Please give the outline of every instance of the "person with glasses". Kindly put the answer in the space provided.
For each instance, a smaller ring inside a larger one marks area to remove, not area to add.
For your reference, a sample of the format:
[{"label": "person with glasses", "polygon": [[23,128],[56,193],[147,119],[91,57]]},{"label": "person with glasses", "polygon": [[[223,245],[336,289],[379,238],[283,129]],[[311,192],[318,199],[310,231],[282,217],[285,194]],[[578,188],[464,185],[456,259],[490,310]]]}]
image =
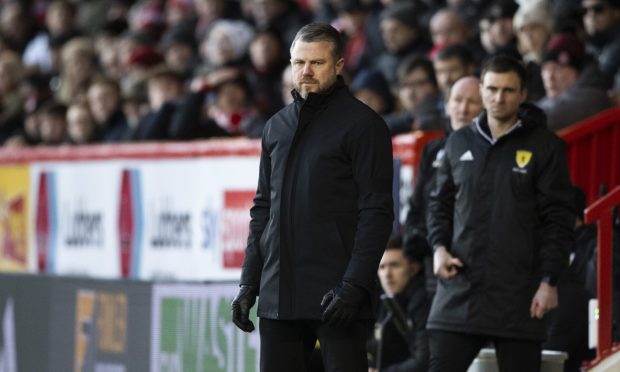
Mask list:
[{"label": "person with glasses", "polygon": [[432,62],[425,57],[413,55],[404,60],[397,70],[398,82],[397,93],[399,108],[396,112],[386,116],[385,121],[393,135],[409,132],[413,130],[443,130],[442,94],[438,86]]}]

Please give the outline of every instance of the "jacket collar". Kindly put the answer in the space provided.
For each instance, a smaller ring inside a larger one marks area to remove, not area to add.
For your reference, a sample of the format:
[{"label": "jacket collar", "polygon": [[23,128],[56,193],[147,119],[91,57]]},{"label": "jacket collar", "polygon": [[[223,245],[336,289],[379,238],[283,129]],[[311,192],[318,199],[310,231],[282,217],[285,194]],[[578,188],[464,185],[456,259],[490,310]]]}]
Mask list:
[{"label": "jacket collar", "polygon": [[[518,120],[502,137],[509,135],[513,132],[523,128],[546,127],[547,123],[546,114],[539,108],[533,104],[529,103],[522,103],[517,112]],[[487,113],[485,109],[479,116],[474,119],[473,124],[469,127],[481,136],[487,141],[492,144],[494,144],[499,140],[493,138],[488,124]]]},{"label": "jacket collar", "polygon": [[338,75],[335,82],[327,91],[319,93],[310,92],[305,100],[294,88],[291,93],[296,103],[303,105],[312,106],[320,106],[328,100],[329,100],[333,93],[343,88],[347,87],[342,76]]}]

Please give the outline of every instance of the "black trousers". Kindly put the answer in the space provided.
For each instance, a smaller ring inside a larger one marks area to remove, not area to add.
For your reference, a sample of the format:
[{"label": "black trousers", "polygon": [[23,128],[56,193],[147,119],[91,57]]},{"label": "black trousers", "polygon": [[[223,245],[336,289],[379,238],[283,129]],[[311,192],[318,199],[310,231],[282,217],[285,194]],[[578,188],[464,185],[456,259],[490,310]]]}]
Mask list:
[{"label": "black trousers", "polygon": [[311,356],[317,340],[320,342],[322,358],[325,372],[366,372],[368,368],[366,349],[366,339],[370,325],[370,321],[361,320],[354,322],[350,327],[339,327],[327,325],[318,320],[275,320],[260,318],[259,323],[259,329],[261,342],[260,355],[260,372],[307,372]]},{"label": "black trousers", "polygon": [[470,365],[476,357],[481,349],[490,342],[494,344],[500,372],[536,372],[540,371],[542,345],[541,342],[526,340],[511,339],[444,331],[430,330],[429,335],[429,340],[431,356],[429,372],[466,372]]}]

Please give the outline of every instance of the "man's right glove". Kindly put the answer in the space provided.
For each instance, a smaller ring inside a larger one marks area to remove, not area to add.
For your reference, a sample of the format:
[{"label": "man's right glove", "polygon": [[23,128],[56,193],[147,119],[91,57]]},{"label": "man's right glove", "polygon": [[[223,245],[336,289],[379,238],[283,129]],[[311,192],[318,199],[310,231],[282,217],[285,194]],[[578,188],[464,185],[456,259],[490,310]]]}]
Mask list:
[{"label": "man's right glove", "polygon": [[353,321],[362,303],[367,296],[366,291],[362,288],[356,286],[348,282],[343,282],[341,285],[327,292],[322,299],[321,306],[326,307],[321,318],[323,322],[331,325],[347,326]]},{"label": "man's right glove", "polygon": [[255,328],[253,322],[249,320],[249,312],[251,308],[255,303],[256,299],[256,290],[254,286],[242,285],[237,295],[233,300],[231,306],[233,323],[240,329],[245,332],[252,332]]}]

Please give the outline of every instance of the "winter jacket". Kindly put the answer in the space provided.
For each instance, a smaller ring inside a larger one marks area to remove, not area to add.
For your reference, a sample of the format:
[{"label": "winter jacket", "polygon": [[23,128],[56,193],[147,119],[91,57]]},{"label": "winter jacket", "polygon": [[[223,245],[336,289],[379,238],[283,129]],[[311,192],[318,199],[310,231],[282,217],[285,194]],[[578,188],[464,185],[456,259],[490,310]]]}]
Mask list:
[{"label": "winter jacket", "polygon": [[259,287],[257,316],[272,319],[320,319],[323,311],[320,305],[323,295],[344,280],[369,292],[368,300],[359,308],[359,318],[372,318],[370,295],[375,289],[377,268],[391,230],[393,218],[392,179],[392,156],[390,135],[384,122],[376,113],[353,97],[339,77],[337,81],[328,92],[321,94],[310,93],[305,100],[295,93],[295,101],[281,110],[268,121],[263,132],[258,188],[251,211],[250,232],[239,284]]},{"label": "winter jacket", "polygon": [[[399,308],[395,310],[390,310],[383,304],[380,308],[375,327],[382,324],[380,343],[376,338],[377,334],[369,344],[369,352],[373,359],[370,364],[375,367],[380,362],[381,372],[424,372],[428,370],[429,356],[430,356],[426,324],[430,303],[425,288],[424,272],[420,272],[412,278],[403,291],[394,296],[394,301]],[[406,330],[402,325],[398,326],[397,315],[389,315],[391,311],[400,311],[400,318],[405,321]],[[381,360],[376,360],[380,356]]]},{"label": "winter jacket", "polygon": [[438,171],[436,188],[431,194],[429,209],[429,240],[433,247],[446,246],[450,253],[461,260],[464,266],[454,278],[439,281],[427,328],[519,339],[543,340],[545,336],[545,322],[530,317],[530,305],[544,275],[557,280],[568,265],[568,249],[572,243],[575,216],[572,210],[572,190],[566,161],[565,144],[545,127],[544,113],[534,105],[523,104],[518,113],[520,121],[496,141],[492,139],[484,112],[469,126],[452,133],[447,141],[443,161]]}]

